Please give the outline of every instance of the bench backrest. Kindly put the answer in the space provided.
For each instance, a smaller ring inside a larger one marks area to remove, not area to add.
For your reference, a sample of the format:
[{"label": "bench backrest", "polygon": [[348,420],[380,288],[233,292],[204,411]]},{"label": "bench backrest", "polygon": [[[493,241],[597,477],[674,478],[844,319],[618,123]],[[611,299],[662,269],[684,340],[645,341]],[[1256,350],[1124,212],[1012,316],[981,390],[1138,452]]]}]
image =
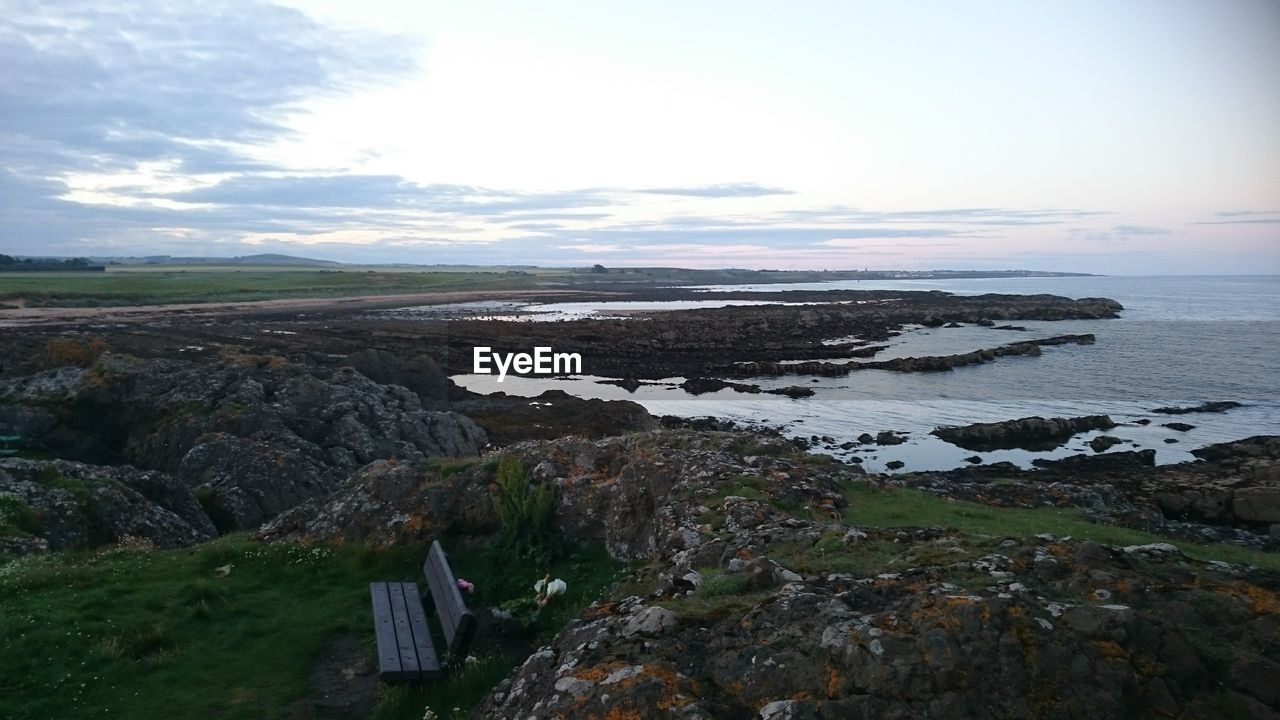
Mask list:
[{"label": "bench backrest", "polygon": [[426,602],[429,612],[433,606],[439,620],[450,655],[460,661],[466,657],[476,628],[475,617],[466,606],[442,547],[438,541],[433,541],[423,567],[427,582],[428,596]]}]

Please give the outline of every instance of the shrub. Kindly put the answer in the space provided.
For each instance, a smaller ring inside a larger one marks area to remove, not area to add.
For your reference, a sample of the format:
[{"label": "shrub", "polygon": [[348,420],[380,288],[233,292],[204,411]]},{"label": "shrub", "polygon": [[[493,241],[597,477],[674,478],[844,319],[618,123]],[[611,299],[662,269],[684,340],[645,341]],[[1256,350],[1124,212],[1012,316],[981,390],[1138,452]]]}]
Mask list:
[{"label": "shrub", "polygon": [[518,457],[506,456],[498,465],[496,476],[497,491],[493,497],[494,508],[502,524],[500,543],[517,557],[543,564],[551,560],[558,552],[558,535],[556,531],[554,514],[555,486],[532,483]]}]

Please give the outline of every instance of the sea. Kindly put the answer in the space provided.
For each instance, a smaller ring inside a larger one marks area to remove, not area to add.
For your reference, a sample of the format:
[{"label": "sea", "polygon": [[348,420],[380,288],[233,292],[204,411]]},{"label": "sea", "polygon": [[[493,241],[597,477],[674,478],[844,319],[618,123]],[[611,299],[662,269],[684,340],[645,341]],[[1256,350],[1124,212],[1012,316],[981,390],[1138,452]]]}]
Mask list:
[{"label": "sea", "polygon": [[[1046,347],[1041,357],[1011,357],[939,373],[901,373],[869,369],[838,378],[795,376],[747,380],[764,388],[804,385],[815,389],[815,396],[797,399],[723,391],[693,396],[677,387],[684,378],[668,378],[630,392],[590,376],[546,379],[510,377],[500,384],[490,375],[457,375],[453,380],[472,390],[532,397],[552,388],[585,398],[633,400],[657,415],[718,418],[777,428],[791,436],[817,440],[814,450],[846,459],[857,457],[868,471],[884,472],[891,461],[904,463],[899,472],[952,469],[976,455],[983,462],[1008,461],[1027,468],[1035,458],[1057,458],[1080,453],[1095,454],[1086,443],[1102,433],[1125,440],[1106,452],[1153,448],[1159,465],[1187,461],[1196,447],[1258,435],[1280,434],[1280,276],[1178,277],[1095,276],[979,279],[853,281],[814,283],[705,286],[706,300],[671,303],[557,303],[499,308],[498,315],[516,309],[522,318],[546,321],[598,317],[628,317],[626,313],[761,302],[716,299],[717,291],[746,290],[765,293],[792,290],[939,290],[957,294],[1010,293],[1113,298],[1125,306],[1118,320],[1015,321],[1025,332],[967,325],[959,328],[910,327],[873,359],[952,354],[1028,339],[1071,333],[1094,333],[1097,344]],[[1009,450],[975,453],[949,444],[929,434],[935,427],[1029,417],[1066,417],[1109,414],[1119,427],[1080,434],[1058,449],[1040,452]],[[1226,412],[1170,416],[1152,412],[1155,408],[1232,400],[1244,405]],[[863,433],[874,435],[887,429],[909,438],[903,445],[845,447]],[[1192,424],[1187,432],[1163,426],[1171,421]]]}]

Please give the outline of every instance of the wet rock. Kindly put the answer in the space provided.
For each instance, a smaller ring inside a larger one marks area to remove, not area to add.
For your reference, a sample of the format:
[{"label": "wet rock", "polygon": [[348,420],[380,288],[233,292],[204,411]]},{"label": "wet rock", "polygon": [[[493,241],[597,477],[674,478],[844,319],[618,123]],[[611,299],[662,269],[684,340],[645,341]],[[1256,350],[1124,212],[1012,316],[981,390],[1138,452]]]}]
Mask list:
[{"label": "wet rock", "polygon": [[882,446],[889,445],[899,445],[908,442],[906,438],[899,434],[891,431],[884,431],[877,434],[875,438],[875,443]]},{"label": "wet rock", "polygon": [[1109,429],[1115,427],[1115,423],[1107,415],[1097,415],[1069,418],[1054,418],[1030,417],[994,423],[976,423],[964,426],[935,428],[931,433],[945,441],[968,450],[983,451],[1018,448],[1031,450],[1056,448],[1077,433],[1099,429]]},{"label": "wet rock", "polygon": [[893,470],[901,469],[906,465],[903,461],[893,460],[886,463],[886,468]]},{"label": "wet rock", "polygon": [[1119,438],[1107,435],[1103,435],[1095,438],[1089,442],[1089,446],[1096,452],[1101,453],[1112,447],[1125,441]]},{"label": "wet rock", "polygon": [[1241,403],[1233,401],[1216,401],[1212,402],[1206,402],[1196,406],[1172,406],[1153,409],[1152,412],[1163,414],[1170,414],[1177,415],[1195,413],[1219,413],[1242,406]]},{"label": "wet rock", "polygon": [[1180,432],[1186,432],[1195,428],[1195,426],[1186,423],[1176,422],[1172,422],[1170,423],[1163,423],[1162,426]]}]

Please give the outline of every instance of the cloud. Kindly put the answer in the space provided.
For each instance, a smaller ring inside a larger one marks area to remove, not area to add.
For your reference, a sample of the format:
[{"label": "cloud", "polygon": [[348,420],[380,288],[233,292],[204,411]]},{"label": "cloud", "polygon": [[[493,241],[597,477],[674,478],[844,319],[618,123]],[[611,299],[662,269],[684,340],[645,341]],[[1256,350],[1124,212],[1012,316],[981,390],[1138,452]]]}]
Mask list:
[{"label": "cloud", "polygon": [[1266,224],[1280,224],[1280,211],[1229,210],[1215,213],[1213,217],[1218,219],[1196,221],[1189,224],[1204,225]]},{"label": "cloud", "polygon": [[790,195],[792,191],[781,188],[764,186],[752,183],[730,183],[721,184],[694,186],[666,187],[645,188],[634,191],[639,193],[648,194],[711,198],[758,197],[773,195]]},{"label": "cloud", "polygon": [[1111,228],[1112,232],[1119,235],[1138,236],[1159,236],[1171,234],[1171,231],[1165,228],[1152,226],[1130,225],[1116,225]]},{"label": "cloud", "polygon": [[257,164],[245,161],[235,146],[268,142],[287,133],[282,114],[302,99],[366,86],[415,69],[409,40],[324,28],[296,10],[259,2],[154,3],[121,1],[109,4],[70,0],[56,3],[10,5],[0,32],[0,62],[7,70],[0,88],[0,137],[6,150],[25,143],[29,153],[72,166],[97,169],[165,158],[203,169],[253,168]]}]

